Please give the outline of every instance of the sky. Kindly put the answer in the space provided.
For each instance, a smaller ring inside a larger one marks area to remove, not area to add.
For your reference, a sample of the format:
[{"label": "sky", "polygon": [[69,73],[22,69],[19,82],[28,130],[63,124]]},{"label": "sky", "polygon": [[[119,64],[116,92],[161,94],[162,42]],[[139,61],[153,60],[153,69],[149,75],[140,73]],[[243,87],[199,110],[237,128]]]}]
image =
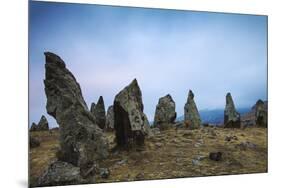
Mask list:
[{"label": "sky", "polygon": [[75,76],[81,87],[83,96],[89,108],[92,102],[97,102],[99,96],[104,96],[105,108],[113,104],[115,95],[136,78],[141,88],[144,106],[144,111],[147,115],[149,120],[153,121],[156,106],[160,97],[170,94],[175,102],[178,116],[183,115],[184,106],[186,102],[189,89],[193,91],[198,109],[223,109],[225,105],[225,96],[227,92],[231,92],[236,108],[253,106],[258,99],[267,100],[267,17],[265,16],[187,11],[106,6],[45,2],[30,2],[29,13],[29,121],[39,123],[41,115],[45,115],[51,127],[57,126],[55,119],[46,113],[46,96],[44,91],[45,63],[44,52],[48,51],[58,54],[65,62],[67,67]]}]

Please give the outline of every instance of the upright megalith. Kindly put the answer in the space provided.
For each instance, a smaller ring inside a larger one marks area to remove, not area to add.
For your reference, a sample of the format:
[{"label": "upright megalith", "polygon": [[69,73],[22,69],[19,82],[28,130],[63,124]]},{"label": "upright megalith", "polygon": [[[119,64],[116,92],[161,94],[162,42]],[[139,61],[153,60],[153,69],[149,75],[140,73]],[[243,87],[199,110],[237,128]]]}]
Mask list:
[{"label": "upright megalith", "polygon": [[30,131],[45,131],[49,130],[49,125],[47,120],[45,116],[43,115],[42,115],[38,124],[37,124],[33,122],[31,126]]},{"label": "upright megalith", "polygon": [[106,121],[105,107],[103,98],[104,97],[100,96],[96,105],[93,103],[92,102],[91,108],[91,112],[93,115],[98,126],[102,129],[104,129]]},{"label": "upright megalith", "polygon": [[138,149],[140,147],[144,145],[145,135],[144,127],[146,126],[146,117],[144,113],[143,114],[143,109],[142,94],[136,79],[134,79],[131,83],[116,95],[114,101],[114,126],[116,137],[117,146],[123,148],[134,148]]},{"label": "upright megalith", "polygon": [[230,93],[227,93],[226,98],[226,104],[224,112],[224,127],[229,128],[240,128],[241,124],[240,119],[240,115],[236,110],[232,97]]},{"label": "upright megalith", "polygon": [[40,120],[37,126],[38,126],[38,130],[42,131],[47,130],[49,130],[49,125],[47,120],[45,116],[43,115],[42,115]]},{"label": "upright megalith", "polygon": [[113,105],[112,105],[110,106],[109,106],[107,111],[106,118],[106,122],[105,127],[106,131],[113,131],[114,129],[114,114]]},{"label": "upright megalith", "polygon": [[154,127],[157,127],[161,129],[165,129],[169,127],[172,123],[173,124],[176,118],[175,105],[175,103],[170,95],[169,94],[165,96],[160,98],[156,107],[155,115],[154,120]]},{"label": "upright megalith", "polygon": [[258,100],[255,105],[254,107],[255,113],[255,121],[257,126],[260,127],[265,127],[266,129],[267,125],[267,103],[261,100]]},{"label": "upright megalith", "polygon": [[200,114],[199,113],[196,104],[194,100],[194,95],[192,91],[193,90],[189,90],[187,101],[184,107],[184,119],[185,123],[188,128],[193,129],[200,128],[201,122]]},{"label": "upright megalith", "polygon": [[108,153],[108,145],[102,131],[95,122],[94,118],[88,109],[86,104],[83,98],[80,86],[71,72],[67,69],[63,60],[58,56],[47,51],[45,54],[46,61],[45,68],[46,70],[44,83],[45,85],[45,91],[47,99],[47,103],[46,107],[48,113],[55,118],[59,126],[60,134],[60,150],[58,153],[59,160],[70,163],[76,166],[80,167],[81,174],[83,177],[95,173],[93,169],[96,164],[97,160],[107,157]]}]

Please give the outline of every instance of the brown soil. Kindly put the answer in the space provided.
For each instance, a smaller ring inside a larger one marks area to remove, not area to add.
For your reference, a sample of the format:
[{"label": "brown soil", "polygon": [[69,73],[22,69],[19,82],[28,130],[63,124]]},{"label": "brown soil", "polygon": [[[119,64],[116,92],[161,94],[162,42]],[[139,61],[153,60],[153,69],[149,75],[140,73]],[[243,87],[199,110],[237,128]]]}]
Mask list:
[{"label": "brown soil", "polygon": [[[208,127],[196,130],[173,129],[162,131],[159,135],[146,139],[145,146],[142,151],[112,151],[108,159],[100,162],[100,167],[104,167],[110,169],[110,175],[107,179],[97,178],[97,183],[106,182],[127,181],[155,179],[188,177],[203,176],[232,174],[255,173],[260,173],[267,172],[267,129],[262,128],[228,129]],[[33,132],[30,134],[41,141],[41,146],[30,150],[30,176],[31,183],[34,183],[52,161],[56,160],[56,152],[59,148],[58,139],[58,131],[46,131],[42,132]],[[213,161],[209,159],[209,152],[222,152],[222,161]],[[106,133],[111,149],[115,147],[114,140],[114,133]],[[243,142],[249,142],[255,145],[254,147],[242,147],[238,146]],[[228,136],[232,136],[238,138],[228,141],[224,140]]]}]

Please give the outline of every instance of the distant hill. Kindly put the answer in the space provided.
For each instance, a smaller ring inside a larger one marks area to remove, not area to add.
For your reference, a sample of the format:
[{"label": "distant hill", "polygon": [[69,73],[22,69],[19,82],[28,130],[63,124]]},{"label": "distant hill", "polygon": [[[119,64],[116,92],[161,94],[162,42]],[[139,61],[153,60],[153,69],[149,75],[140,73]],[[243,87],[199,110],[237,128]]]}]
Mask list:
[{"label": "distant hill", "polygon": [[[210,110],[208,109],[204,109],[199,111],[201,119],[203,123],[209,123],[218,124],[223,123],[224,119],[224,109],[214,109]],[[246,107],[248,108],[237,108],[237,111],[242,115],[250,111],[251,109],[251,107]],[[181,121],[184,120],[184,116],[182,115],[177,118],[177,121]]]}]

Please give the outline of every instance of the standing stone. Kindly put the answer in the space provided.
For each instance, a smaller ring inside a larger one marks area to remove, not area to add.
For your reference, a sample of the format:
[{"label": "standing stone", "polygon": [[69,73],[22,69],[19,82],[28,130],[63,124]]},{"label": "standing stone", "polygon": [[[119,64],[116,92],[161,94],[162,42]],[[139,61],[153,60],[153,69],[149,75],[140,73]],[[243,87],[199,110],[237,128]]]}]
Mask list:
[{"label": "standing stone", "polygon": [[48,122],[45,116],[43,115],[42,115],[40,120],[37,126],[39,126],[36,128],[40,131],[50,130],[49,129],[49,127]]},{"label": "standing stone", "polygon": [[145,113],[144,115],[143,110],[142,93],[135,78],[131,83],[116,95],[114,101],[114,127],[116,136],[117,146],[124,148],[135,148],[137,149],[144,145],[145,135],[144,129],[145,123]]},{"label": "standing stone", "polygon": [[255,117],[256,125],[259,127],[267,127],[267,108],[266,103],[261,100],[259,100],[256,102],[255,109]]},{"label": "standing stone", "polygon": [[37,124],[33,122],[30,128],[30,131],[37,131],[38,129],[38,128]]},{"label": "standing stone", "polygon": [[105,139],[105,137],[102,131],[95,122],[95,121],[92,115],[88,110],[87,106],[83,98],[80,86],[71,72],[67,69],[63,60],[58,56],[49,52],[45,52],[46,63],[45,66],[46,71],[44,83],[45,85],[45,91],[47,98],[47,103],[46,107],[48,113],[55,118],[59,126],[60,136],[59,140],[60,142],[60,150],[58,153],[59,160],[70,163],[76,166],[80,167],[81,174],[83,177],[88,175],[96,164],[97,160],[107,157],[108,153],[108,145]]},{"label": "standing stone", "polygon": [[106,122],[105,129],[108,131],[113,131],[114,129],[114,114],[113,105],[112,105],[108,107],[106,118]]},{"label": "standing stone", "polygon": [[184,107],[184,116],[185,124],[186,124],[188,128],[193,129],[200,128],[201,122],[200,116],[194,100],[194,95],[192,91],[190,89],[189,91],[187,101],[187,102]]},{"label": "standing stone", "polygon": [[91,110],[92,113],[98,126],[102,129],[104,129],[106,121],[106,117],[105,110],[104,101],[102,96],[100,96],[96,105],[93,104],[95,103],[92,103]]},{"label": "standing stone", "polygon": [[97,105],[93,102],[91,105],[91,106],[90,110],[92,114],[94,111],[95,105]]},{"label": "standing stone", "polygon": [[163,130],[164,129],[168,128],[169,125],[173,124],[175,119],[176,119],[175,104],[175,103],[170,95],[169,94],[165,96],[160,98],[156,107],[155,115],[154,120],[154,127],[157,127]]},{"label": "standing stone", "polygon": [[240,118],[240,114],[236,111],[234,103],[232,97],[230,93],[227,93],[226,98],[226,104],[224,112],[224,126],[227,128],[240,128],[240,123],[241,125]]}]

